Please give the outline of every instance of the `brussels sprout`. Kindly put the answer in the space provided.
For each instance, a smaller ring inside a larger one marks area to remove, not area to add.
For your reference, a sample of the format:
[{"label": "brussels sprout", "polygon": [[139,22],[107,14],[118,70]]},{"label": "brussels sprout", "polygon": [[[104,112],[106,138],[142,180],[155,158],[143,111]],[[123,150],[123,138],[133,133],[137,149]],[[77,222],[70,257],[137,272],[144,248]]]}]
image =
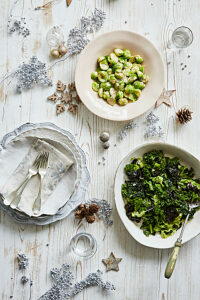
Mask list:
[{"label": "brussels sprout", "polygon": [[119,82],[116,82],[114,86],[115,89],[118,90],[119,90],[120,85]]},{"label": "brussels sprout", "polygon": [[121,106],[124,106],[128,104],[128,100],[125,98],[121,98],[118,100],[118,104]]},{"label": "brussels sprout", "polygon": [[137,64],[133,64],[132,69],[131,70],[136,73],[138,70],[139,72],[139,66]]},{"label": "brussels sprout", "polygon": [[99,85],[97,82],[93,82],[92,87],[93,90],[97,92],[98,92],[100,86]]},{"label": "brussels sprout", "polygon": [[137,80],[137,76],[135,72],[134,74],[129,77],[129,82],[132,83],[136,80]]},{"label": "brussels sprout", "polygon": [[110,93],[108,91],[104,91],[106,92],[103,92],[103,99],[107,100],[110,96]]},{"label": "brussels sprout", "polygon": [[103,71],[99,71],[98,75],[98,79],[100,82],[104,82],[108,81],[108,76],[107,72]]},{"label": "brussels sprout", "polygon": [[144,73],[143,80],[143,81],[145,84],[148,83],[149,79],[149,76],[145,74]]},{"label": "brussels sprout", "polygon": [[141,71],[137,71],[137,75],[139,80],[142,80],[143,78],[143,73]]},{"label": "brussels sprout", "polygon": [[129,94],[127,98],[132,102],[137,100],[137,97],[133,94]]},{"label": "brussels sprout", "polygon": [[143,62],[143,58],[139,55],[135,55],[134,57],[134,61],[139,64],[141,64]]},{"label": "brussels sprout", "polygon": [[98,92],[99,97],[102,98],[103,96],[103,88],[100,88]]},{"label": "brussels sprout", "polygon": [[130,50],[126,49],[124,51],[124,57],[126,58],[130,58],[131,57],[131,53]]},{"label": "brussels sprout", "polygon": [[122,80],[118,81],[119,86],[118,89],[118,90],[123,91],[125,86],[125,82],[123,81],[124,77]]},{"label": "brussels sprout", "polygon": [[134,95],[135,95],[137,99],[139,98],[141,94],[141,90],[139,89],[135,89],[134,91]]},{"label": "brussels sprout", "polygon": [[106,60],[105,56],[102,56],[98,58],[97,61],[99,63],[104,60]]},{"label": "brussels sprout", "polygon": [[134,62],[134,56],[132,56],[129,58],[129,62],[132,63]]},{"label": "brussels sprout", "polygon": [[115,99],[116,97],[117,91],[113,88],[111,88],[109,92],[110,92],[111,97]]},{"label": "brussels sprout", "polygon": [[125,92],[124,93],[124,97],[129,98],[130,96],[130,94]]},{"label": "brussels sprout", "polygon": [[101,89],[102,87],[104,91],[109,91],[111,87],[111,83],[109,82],[104,82],[106,83],[101,83]]},{"label": "brussels sprout", "polygon": [[112,74],[112,68],[108,68],[107,70],[107,74],[110,75]]},{"label": "brussels sprout", "polygon": [[128,94],[133,93],[134,89],[133,85],[127,85],[125,89],[125,92],[128,93]]},{"label": "brussels sprout", "polygon": [[114,53],[118,56],[122,56],[124,53],[124,51],[120,49],[114,49]]},{"label": "brussels sprout", "polygon": [[91,79],[95,80],[98,79],[98,72],[93,72],[91,75]]},{"label": "brussels sprout", "polygon": [[137,89],[141,89],[141,90],[145,88],[145,84],[144,83],[139,81],[135,81],[133,84],[134,88]]},{"label": "brussels sprout", "polygon": [[144,72],[144,66],[140,66],[139,68],[139,72],[140,70],[143,74]]},{"label": "brussels sprout", "polygon": [[126,67],[123,71],[123,74],[126,76],[130,76],[130,74],[131,70],[127,68]]},{"label": "brussels sprout", "polygon": [[109,77],[109,81],[113,84],[114,84],[118,81],[117,80],[114,74],[111,74]]},{"label": "brussels sprout", "polygon": [[115,99],[110,97],[110,98],[107,99],[107,103],[112,106],[114,106],[116,102],[116,100]]},{"label": "brussels sprout", "polygon": [[110,64],[114,64],[118,62],[118,57],[114,54],[116,53],[111,53],[109,57],[108,55],[108,60]]},{"label": "brussels sprout", "polygon": [[113,72],[118,71],[116,72],[120,72],[122,70],[123,66],[123,64],[118,62],[119,63],[114,64],[113,68]]},{"label": "brussels sprout", "polygon": [[123,98],[124,93],[121,91],[117,91],[116,98],[116,99],[120,99]]},{"label": "brussels sprout", "polygon": [[105,61],[103,60],[99,65],[102,71],[103,70],[105,70],[103,71],[108,70],[109,67],[107,61]]},{"label": "brussels sprout", "polygon": [[123,63],[127,62],[127,59],[123,57],[120,57],[118,58],[119,62]]},{"label": "brussels sprout", "polygon": [[121,79],[125,76],[124,75],[123,73],[115,72],[115,77],[119,79]]},{"label": "brussels sprout", "polygon": [[125,76],[124,76],[122,80],[125,84],[129,83],[129,78]]},{"label": "brussels sprout", "polygon": [[128,68],[131,69],[132,67],[132,63],[131,63],[127,61],[128,62],[124,62],[124,68]]}]

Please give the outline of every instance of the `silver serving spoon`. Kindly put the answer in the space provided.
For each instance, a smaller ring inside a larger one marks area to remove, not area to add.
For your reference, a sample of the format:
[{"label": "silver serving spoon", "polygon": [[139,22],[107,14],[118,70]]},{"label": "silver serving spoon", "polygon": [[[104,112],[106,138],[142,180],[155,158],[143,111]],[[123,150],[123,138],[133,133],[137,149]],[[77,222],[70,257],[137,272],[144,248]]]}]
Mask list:
[{"label": "silver serving spoon", "polygon": [[182,226],[181,232],[179,237],[176,242],[169,259],[166,267],[165,274],[165,278],[169,279],[171,276],[174,270],[176,262],[179,252],[180,249],[182,245],[182,239],[186,224],[188,220],[189,216],[190,213],[193,208],[196,208],[200,206],[200,202],[196,202],[198,203],[190,204],[189,205],[189,211],[185,220]]}]

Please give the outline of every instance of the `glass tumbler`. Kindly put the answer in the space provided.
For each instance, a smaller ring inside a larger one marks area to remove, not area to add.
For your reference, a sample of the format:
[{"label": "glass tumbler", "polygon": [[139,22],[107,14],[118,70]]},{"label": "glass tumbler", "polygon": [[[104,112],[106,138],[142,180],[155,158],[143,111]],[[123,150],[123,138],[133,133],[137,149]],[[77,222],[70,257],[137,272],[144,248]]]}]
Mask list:
[{"label": "glass tumbler", "polygon": [[96,252],[97,248],[97,244],[96,240],[91,234],[82,232],[84,233],[79,233],[77,234],[71,239],[70,244],[70,248],[73,253],[79,257],[87,259],[92,257]]},{"label": "glass tumbler", "polygon": [[170,48],[187,48],[193,41],[193,34],[191,30],[187,27],[186,26],[182,26],[177,28],[176,28],[172,34],[171,43]]}]

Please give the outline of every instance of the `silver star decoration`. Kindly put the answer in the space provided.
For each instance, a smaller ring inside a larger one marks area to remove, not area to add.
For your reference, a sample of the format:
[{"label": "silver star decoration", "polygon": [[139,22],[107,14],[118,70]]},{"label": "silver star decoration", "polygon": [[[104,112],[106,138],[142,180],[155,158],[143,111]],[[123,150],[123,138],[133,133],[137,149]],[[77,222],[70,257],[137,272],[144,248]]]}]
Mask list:
[{"label": "silver star decoration", "polygon": [[117,271],[119,271],[119,266],[117,265],[121,262],[122,258],[116,258],[114,254],[113,253],[112,251],[110,255],[107,259],[102,259],[102,261],[106,266],[106,270],[107,272],[112,270]]},{"label": "silver star decoration", "polygon": [[173,105],[172,104],[170,100],[170,98],[176,90],[167,90],[164,88],[160,96],[156,102],[155,107],[157,107],[161,105],[163,103],[164,103],[169,106]]}]

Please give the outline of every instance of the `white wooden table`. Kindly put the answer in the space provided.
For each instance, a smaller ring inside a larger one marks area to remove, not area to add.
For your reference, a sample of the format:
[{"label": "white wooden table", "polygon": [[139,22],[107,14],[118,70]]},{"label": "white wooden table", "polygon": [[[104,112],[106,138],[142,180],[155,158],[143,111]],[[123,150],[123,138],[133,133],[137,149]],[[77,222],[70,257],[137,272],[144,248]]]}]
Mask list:
[{"label": "white wooden table", "polygon": [[[114,224],[107,232],[105,242],[102,241],[104,233],[104,224],[100,222],[90,225],[83,223],[78,228],[73,216],[49,226],[40,227],[19,225],[1,211],[0,218],[0,300],[8,300],[12,295],[14,300],[28,300],[30,293],[29,285],[22,286],[20,279],[23,273],[17,269],[16,255],[21,251],[29,257],[30,264],[26,274],[31,275],[33,282],[31,299],[37,300],[50,286],[51,281],[49,274],[51,268],[60,266],[66,262],[71,264],[77,280],[85,277],[90,272],[105,268],[101,261],[113,251],[117,257],[124,258],[120,265],[120,271],[105,273],[103,277],[113,282],[117,288],[116,292],[104,293],[97,287],[87,289],[73,299],[90,300],[94,299],[125,300],[200,300],[199,274],[200,266],[200,238],[197,237],[182,247],[172,280],[164,279],[164,271],[170,250],[158,250],[145,247],[139,244],[129,235],[119,218],[115,208],[113,191],[114,175],[117,167],[122,158],[134,147],[144,142],[144,126],[145,114],[137,119],[138,127],[129,132],[127,137],[121,144],[117,139],[118,133],[125,123],[110,122],[99,118],[90,113],[83,105],[79,106],[78,113],[75,117],[68,112],[55,116],[55,106],[45,100],[53,92],[58,79],[66,83],[73,81],[76,62],[76,57],[71,59],[58,65],[52,70],[50,75],[54,82],[54,88],[36,87],[21,94],[16,94],[13,84],[8,85],[9,80],[0,86],[0,136],[27,122],[36,122],[49,121],[72,132],[76,137],[79,144],[86,153],[88,167],[92,178],[87,197],[105,198],[112,204]],[[40,11],[34,11],[34,7],[46,2],[41,0],[20,0],[13,14],[28,18],[28,25],[31,29],[31,35],[25,39],[15,34],[8,37],[6,28],[8,16],[13,0],[0,1],[0,52],[1,64],[0,73],[1,77],[8,71],[14,70],[18,65],[27,60],[33,55],[37,55],[40,60],[50,63],[46,41],[46,32],[54,25],[63,24],[66,38],[70,29],[79,24],[80,17],[90,13],[96,7],[102,8],[107,14],[107,19],[101,33],[117,29],[129,29],[140,33],[148,37],[157,47],[160,51],[164,60],[166,75],[166,89],[177,89],[172,99],[176,109],[184,105],[189,105],[194,112],[192,122],[182,127],[177,125],[174,118],[175,114],[174,109],[162,106],[155,111],[160,117],[165,134],[164,141],[181,146],[190,151],[198,157],[200,144],[199,133],[199,115],[200,111],[199,98],[199,72],[200,58],[199,54],[200,44],[200,28],[199,21],[200,5],[199,1],[175,0],[74,0],[68,9],[64,0],[59,0],[47,9]],[[69,241],[74,234],[82,229],[96,236],[98,243],[98,251],[92,259],[82,262],[71,257],[68,252]],[[194,43],[187,50],[174,52],[166,47],[172,30],[179,25],[188,25],[194,32]],[[103,151],[98,140],[99,135],[102,130],[109,130],[111,137],[111,148],[107,151]],[[106,159],[105,164],[97,165],[104,155]],[[188,66],[182,71],[181,63]],[[116,142],[118,147],[113,147]]]}]

